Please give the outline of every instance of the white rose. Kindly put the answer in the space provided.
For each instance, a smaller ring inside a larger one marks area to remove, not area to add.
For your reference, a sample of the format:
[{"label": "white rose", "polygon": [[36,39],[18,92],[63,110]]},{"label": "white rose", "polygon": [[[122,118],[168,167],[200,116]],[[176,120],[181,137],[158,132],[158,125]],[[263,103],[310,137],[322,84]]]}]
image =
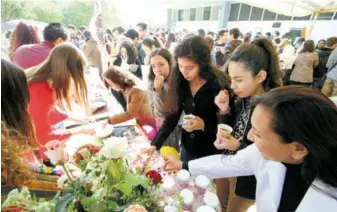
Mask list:
[{"label": "white rose", "polygon": [[128,144],[127,139],[125,138],[112,138],[105,142],[105,143],[103,147],[100,151],[104,157],[108,158],[109,159],[116,159],[121,158],[127,155],[128,151],[127,152]]}]

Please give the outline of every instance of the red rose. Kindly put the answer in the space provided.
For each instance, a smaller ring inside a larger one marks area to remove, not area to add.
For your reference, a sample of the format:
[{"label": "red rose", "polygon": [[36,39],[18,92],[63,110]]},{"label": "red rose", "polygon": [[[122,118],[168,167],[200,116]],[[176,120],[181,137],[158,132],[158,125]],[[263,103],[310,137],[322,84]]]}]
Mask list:
[{"label": "red rose", "polygon": [[151,179],[154,184],[157,184],[162,182],[162,178],[160,174],[157,172],[153,170],[152,170],[148,172],[147,171],[146,176],[150,179]]}]

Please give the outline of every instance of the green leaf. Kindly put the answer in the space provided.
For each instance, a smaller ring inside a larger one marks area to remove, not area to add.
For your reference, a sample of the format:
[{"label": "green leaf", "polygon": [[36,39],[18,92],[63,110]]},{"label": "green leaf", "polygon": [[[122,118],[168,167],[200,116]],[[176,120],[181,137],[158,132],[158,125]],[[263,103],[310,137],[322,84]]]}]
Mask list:
[{"label": "green leaf", "polygon": [[72,195],[74,194],[68,193],[62,197],[57,201],[55,209],[56,212],[64,212],[69,205],[69,204],[73,203],[72,202],[75,198],[76,197]]},{"label": "green leaf", "polygon": [[80,160],[80,165],[79,165],[81,170],[84,171],[86,169],[88,162],[87,160],[82,160],[81,162]]}]

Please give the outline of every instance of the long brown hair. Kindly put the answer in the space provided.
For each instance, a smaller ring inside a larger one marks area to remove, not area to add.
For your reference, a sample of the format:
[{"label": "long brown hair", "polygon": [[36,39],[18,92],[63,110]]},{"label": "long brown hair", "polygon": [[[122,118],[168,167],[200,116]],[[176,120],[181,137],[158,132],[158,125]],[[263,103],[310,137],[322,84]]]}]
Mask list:
[{"label": "long brown hair", "polygon": [[[124,74],[121,70],[120,72],[116,66],[111,66],[105,73],[104,71],[103,77],[108,79],[112,81],[114,83],[120,86],[122,90],[133,87],[136,84],[133,78],[125,72]],[[106,87],[109,87],[106,81],[105,82]]]},{"label": "long brown hair", "polygon": [[[64,43],[58,45],[51,51],[49,56],[41,65],[32,68],[27,71],[27,76],[28,84],[39,82],[50,81],[55,89],[55,96],[57,101],[62,109],[66,111],[66,107],[71,110],[71,98],[72,100],[71,85],[73,81],[74,93],[75,97],[79,103],[87,112],[89,114],[91,113],[88,102],[87,93],[87,88],[84,76],[84,71],[86,63],[85,56],[73,45],[69,43]],[[65,106],[63,103],[64,100]]]},{"label": "long brown hair", "polygon": [[8,129],[5,123],[1,121],[1,184],[8,186],[19,186],[24,185],[30,182],[33,178],[33,174],[30,168],[27,163],[24,159],[22,155],[23,152],[29,149],[28,143],[28,139],[22,135],[17,131],[13,129]]},{"label": "long brown hair", "polygon": [[40,39],[37,32],[37,28],[31,25],[27,24],[23,22],[17,23],[15,31],[13,32],[11,36],[12,36],[10,46],[10,50],[9,55],[12,60],[13,53],[17,50],[16,49],[23,45],[28,44],[33,44],[40,43]]},{"label": "long brown hair", "polygon": [[28,138],[29,144],[33,149],[41,146],[38,143],[35,135],[35,131],[33,123],[27,109],[30,99],[26,76],[23,69],[8,61],[1,59],[1,98],[2,102],[1,109],[1,121],[5,123],[8,128],[17,130],[19,133]]}]

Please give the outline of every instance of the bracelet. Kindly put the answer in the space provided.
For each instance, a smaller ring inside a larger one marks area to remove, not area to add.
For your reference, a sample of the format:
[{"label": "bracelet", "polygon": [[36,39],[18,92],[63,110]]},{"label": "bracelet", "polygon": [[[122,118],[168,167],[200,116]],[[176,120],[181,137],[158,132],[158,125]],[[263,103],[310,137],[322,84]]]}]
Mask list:
[{"label": "bracelet", "polygon": [[230,107],[228,107],[227,111],[223,112],[220,110],[220,114],[223,115],[229,114],[230,112]]}]

